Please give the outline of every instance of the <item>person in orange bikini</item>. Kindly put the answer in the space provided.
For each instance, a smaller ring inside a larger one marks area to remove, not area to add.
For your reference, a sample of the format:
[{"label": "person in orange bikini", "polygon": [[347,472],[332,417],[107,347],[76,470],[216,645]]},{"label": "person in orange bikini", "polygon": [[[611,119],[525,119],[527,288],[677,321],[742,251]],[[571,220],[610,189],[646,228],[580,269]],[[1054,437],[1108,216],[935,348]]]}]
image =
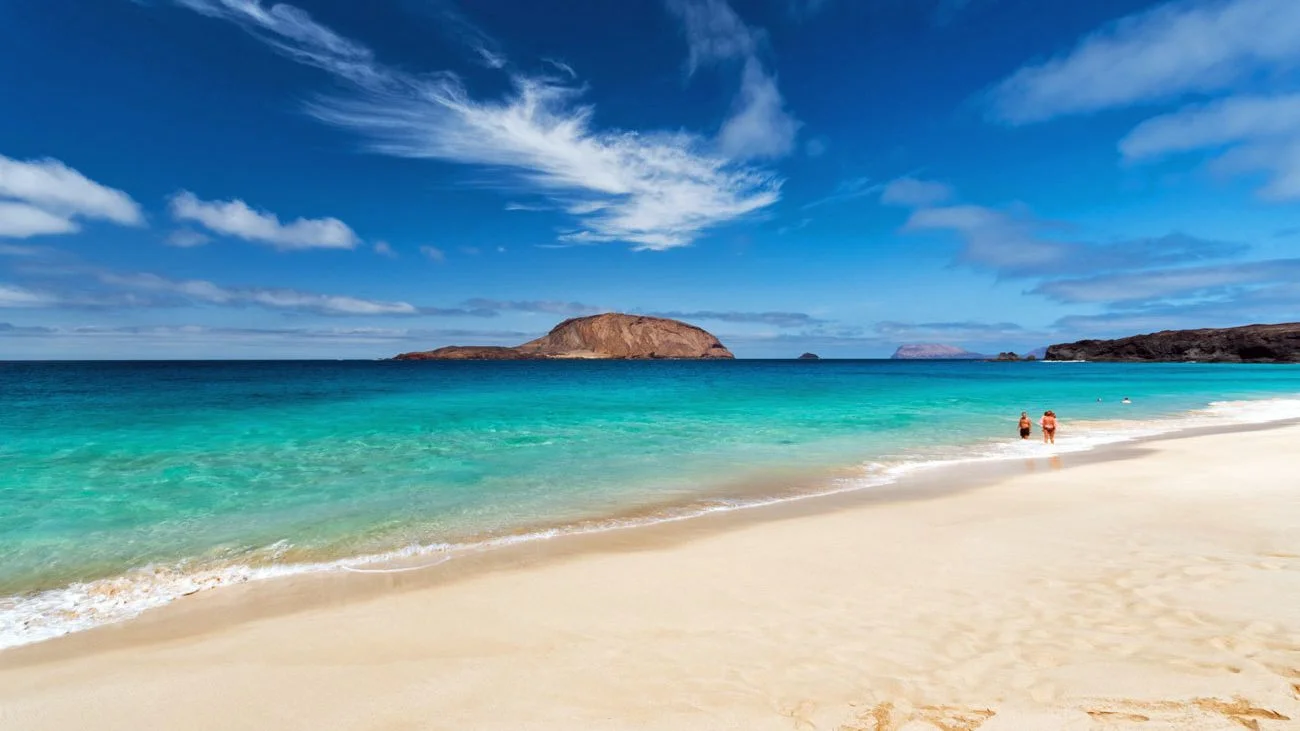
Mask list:
[{"label": "person in orange bikini", "polygon": [[1046,410],[1040,422],[1040,426],[1042,430],[1044,443],[1055,444],[1055,433],[1057,426],[1057,421],[1055,413],[1051,410]]}]

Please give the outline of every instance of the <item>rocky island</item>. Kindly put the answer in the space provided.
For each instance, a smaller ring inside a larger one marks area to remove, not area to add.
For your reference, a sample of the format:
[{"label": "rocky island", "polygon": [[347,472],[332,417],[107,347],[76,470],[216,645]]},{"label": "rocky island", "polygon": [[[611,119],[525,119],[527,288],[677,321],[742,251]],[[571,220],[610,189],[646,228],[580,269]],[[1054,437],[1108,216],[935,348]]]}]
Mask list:
[{"label": "rocky island", "polygon": [[614,313],[568,319],[557,325],[545,336],[515,347],[485,346],[449,346],[427,351],[402,353],[393,360],[519,360],[568,359],[730,359],[735,357],[716,337],[701,328],[671,319]]},{"label": "rocky island", "polygon": [[1192,362],[1265,363],[1300,362],[1300,322],[1215,329],[1171,330],[1111,340],[1087,340],[1050,346],[1046,354],[1046,360],[1077,360],[1111,362]]},{"label": "rocky island", "polygon": [[930,343],[928,344],[913,344],[903,345],[897,348],[890,359],[904,359],[908,360],[923,359],[955,359],[972,360],[985,359],[989,356],[972,352],[956,346],[951,345]]}]

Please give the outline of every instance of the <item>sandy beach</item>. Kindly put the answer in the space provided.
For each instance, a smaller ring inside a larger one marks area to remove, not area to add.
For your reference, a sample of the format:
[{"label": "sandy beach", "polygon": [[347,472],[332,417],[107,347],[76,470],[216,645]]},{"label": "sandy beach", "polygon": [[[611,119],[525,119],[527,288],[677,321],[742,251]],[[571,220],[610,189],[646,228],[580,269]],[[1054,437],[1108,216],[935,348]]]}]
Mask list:
[{"label": "sandy beach", "polygon": [[624,532],[571,549],[521,549],[515,559],[478,571],[449,564],[378,581],[361,577],[276,582],[197,595],[129,623],[0,653],[0,729],[814,729],[934,731],[1020,729],[1300,729],[1300,425],[1133,443],[1101,453],[1005,465],[1006,476],[965,489],[928,491],[922,499],[805,501],[747,516]]}]

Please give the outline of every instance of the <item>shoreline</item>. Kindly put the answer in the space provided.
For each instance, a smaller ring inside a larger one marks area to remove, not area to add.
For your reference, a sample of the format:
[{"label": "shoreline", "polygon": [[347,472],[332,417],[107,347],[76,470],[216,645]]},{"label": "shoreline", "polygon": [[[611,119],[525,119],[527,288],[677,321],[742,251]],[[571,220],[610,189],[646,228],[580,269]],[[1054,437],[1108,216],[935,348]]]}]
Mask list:
[{"label": "shoreline", "polygon": [[[1036,434],[1027,444],[1016,440],[968,444],[968,451],[987,445],[1022,452],[992,453],[975,451],[954,459],[917,459],[868,473],[863,463],[853,470],[844,466],[784,472],[761,483],[753,479],[728,481],[686,503],[673,501],[630,508],[623,512],[571,522],[523,526],[519,530],[470,542],[429,544],[396,549],[385,553],[311,562],[255,566],[235,565],[232,572],[201,571],[178,577],[183,583],[169,594],[147,595],[123,615],[0,647],[0,661],[15,651],[143,621],[182,602],[191,603],[214,592],[227,593],[246,587],[292,582],[333,584],[326,577],[418,574],[449,563],[466,564],[449,573],[472,576],[475,566],[508,564],[522,554],[567,553],[566,547],[530,548],[556,542],[601,543],[601,536],[668,528],[680,523],[709,522],[681,532],[705,531],[734,514],[746,514],[755,520],[779,519],[783,510],[792,516],[854,506],[862,501],[922,499],[943,480],[968,483],[977,475],[981,485],[1019,471],[1009,465],[1021,461],[1056,463],[1068,456],[1073,464],[1087,463],[1079,456],[1091,455],[1097,460],[1117,458],[1105,455],[1144,442],[1205,433],[1225,433],[1300,423],[1300,416],[1293,415],[1297,401],[1285,395],[1247,401],[1214,402],[1207,407],[1145,421],[1121,422],[1083,422],[1095,429],[1119,424],[1120,432],[1104,432],[1101,441],[1070,442],[1054,445],[1048,455],[1022,449],[1041,450]],[[1267,404],[1287,406],[1287,414],[1232,422],[1206,423],[1217,408]],[[38,597],[84,587],[115,601],[120,588],[113,584],[131,578],[132,573],[40,593]],[[409,581],[387,581],[384,585],[420,585],[419,576]],[[632,536],[610,543],[636,542]],[[802,511],[798,504],[814,503]]]},{"label": "shoreline", "polygon": [[867,491],[643,529],[514,547],[422,572],[375,576],[312,576],[203,593],[135,620],[0,654],[0,709],[21,728],[178,728],[520,728],[953,729],[1284,729],[1300,717],[1300,609],[1287,599],[1300,591],[1300,483],[1287,448],[1300,434],[1295,422],[1176,434],[1063,457],[1061,470],[1044,461],[964,469],[955,481],[931,472],[890,495]]},{"label": "shoreline", "polygon": [[1140,458],[1150,444],[1201,437],[1238,435],[1300,427],[1300,417],[1248,423],[1191,426],[1070,451],[1024,457],[999,457],[917,464],[890,480],[876,484],[766,498],[761,502],[650,521],[539,537],[531,532],[521,540],[489,541],[453,556],[423,553],[399,558],[366,561],[349,571],[334,565],[196,590],[131,617],[0,650],[0,670],[92,653],[194,637],[246,623],[383,598],[384,594],[432,589],[494,573],[527,570],[590,554],[649,551],[751,526],[890,504],[931,501],[986,488],[1018,476]]}]

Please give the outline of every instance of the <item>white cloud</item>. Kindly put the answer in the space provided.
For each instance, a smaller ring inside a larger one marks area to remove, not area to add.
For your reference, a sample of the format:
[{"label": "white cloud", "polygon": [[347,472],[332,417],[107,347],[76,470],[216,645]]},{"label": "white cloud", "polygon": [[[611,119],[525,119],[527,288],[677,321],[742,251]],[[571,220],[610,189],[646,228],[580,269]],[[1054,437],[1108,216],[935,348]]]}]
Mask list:
[{"label": "white cloud", "polygon": [[44,247],[0,243],[0,256],[27,257],[41,257],[52,251]]},{"label": "white cloud", "polygon": [[252,302],[270,307],[305,310],[333,314],[372,315],[402,315],[417,314],[417,309],[409,303],[377,301],[345,296],[305,293],[292,290],[265,290],[253,293],[249,296]]},{"label": "white cloud", "polygon": [[0,308],[34,308],[54,305],[58,303],[58,298],[48,294],[14,286],[0,284]]},{"label": "white cloud", "polygon": [[507,65],[508,61],[507,57],[484,46],[478,46],[475,49],[484,65],[493,69],[499,69],[503,68]]},{"label": "white cloud", "polygon": [[[16,272],[39,278],[40,290],[18,284],[0,283],[0,307],[41,307],[95,311],[109,311],[125,309],[167,309],[192,305],[208,305],[237,308],[253,306],[276,310],[328,315],[452,317],[490,318],[499,316],[499,309],[484,306],[486,300],[455,307],[417,306],[404,301],[382,300],[298,290],[286,287],[229,286],[202,279],[176,279],[152,273],[112,271],[79,262],[77,258],[40,250],[11,252],[17,256],[39,256],[46,253],[58,256],[39,267],[15,267]],[[526,303],[511,303],[506,309],[521,309]]]},{"label": "white cloud", "polygon": [[1215,167],[1227,174],[1263,171],[1269,175],[1269,181],[1257,192],[1265,199],[1280,201],[1291,201],[1300,200],[1300,132],[1296,136],[1287,139],[1264,140],[1232,148],[1215,162]]},{"label": "white cloud", "polygon": [[292,5],[277,3],[265,8],[260,0],[173,0],[178,4],[207,16],[233,22],[260,39],[282,54],[299,62],[316,67],[355,83],[368,86],[386,83],[386,75],[376,67],[372,51],[364,46],[342,37],[311,19],[308,13]]},{"label": "white cloud", "polygon": [[1191,151],[1227,149],[1217,164],[1226,170],[1245,171],[1265,171],[1271,178],[1261,192],[1265,197],[1281,199],[1300,199],[1300,94],[1282,94],[1274,96],[1234,96],[1208,104],[1188,106],[1178,111],[1150,119],[1137,126],[1121,141],[1119,147],[1125,158],[1131,161],[1143,161]]},{"label": "white cloud", "polygon": [[[116,327],[86,326],[67,328],[21,328],[34,335],[138,336],[166,338],[184,337],[207,338],[295,338],[332,340],[337,339],[352,339],[381,342],[396,340],[412,340],[436,337],[477,337],[516,340],[536,335],[528,332],[491,330],[380,328],[370,327],[340,328],[259,328],[213,327],[194,325],[173,326],[120,326]],[[6,323],[0,323],[0,332],[20,329]]]},{"label": "white cloud", "polygon": [[189,229],[178,229],[169,234],[166,240],[166,244],[181,248],[191,248],[201,246],[211,241],[211,238],[205,234]]},{"label": "white cloud", "polygon": [[812,327],[830,324],[828,320],[815,317],[806,313],[777,311],[757,312],[725,311],[663,311],[645,313],[651,316],[683,320],[689,322],[700,320],[706,320],[742,324],[760,324],[781,328]]},{"label": "white cloud", "polygon": [[1248,248],[1236,243],[1202,239],[1177,233],[1160,237],[1097,243],[1053,240],[1044,236],[1043,231],[1060,226],[1036,219],[1022,210],[1016,214],[973,204],[917,209],[904,226],[905,231],[939,230],[956,233],[962,245],[956,261],[974,268],[992,270],[1005,277],[1035,277],[1151,268],[1193,263],[1242,255]]},{"label": "white cloud", "polygon": [[443,263],[446,259],[445,252],[435,246],[429,245],[420,245],[419,250],[425,257],[434,262]]},{"label": "white cloud", "polygon": [[1248,287],[1271,283],[1293,283],[1300,272],[1300,259],[1287,259],[1116,274],[1077,279],[1056,280],[1039,285],[1033,292],[1066,303],[1119,303],[1223,295],[1225,288]]},{"label": "white cloud", "polygon": [[236,22],[290,58],[328,71],[354,86],[354,96],[319,100],[308,109],[317,119],[363,133],[377,152],[402,157],[435,159],[513,172],[516,178],[567,205],[576,200],[603,205],[597,212],[577,216],[580,228],[569,235],[573,240],[629,242],[642,249],[664,249],[691,244],[703,231],[773,204],[779,197],[780,181],[772,175],[705,152],[705,141],[691,134],[592,130],[593,108],[577,103],[582,88],[553,78],[513,76],[514,92],[500,100],[473,99],[451,73],[411,75],[378,64],[368,50],[333,33],[296,8],[280,4],[269,10],[253,0],[177,0],[205,14]]},{"label": "white cloud", "polygon": [[953,193],[952,188],[948,185],[940,182],[923,180],[911,177],[904,177],[896,179],[885,185],[881,193],[881,203],[909,207],[917,207],[936,204],[949,199]]},{"label": "white cloud", "polygon": [[79,231],[78,218],[109,221],[125,225],[143,225],[144,218],[138,205],[124,192],[98,184],[59,161],[51,159],[20,161],[0,155],[0,237],[24,238],[36,235],[70,233]]},{"label": "white cloud", "polygon": [[386,357],[405,350],[421,350],[455,342],[487,343],[513,345],[536,337],[542,333],[505,330],[352,327],[317,328],[217,327],[189,324],[137,326],[88,325],[69,327],[22,326],[0,321],[0,336],[6,356],[18,359],[47,359],[53,357],[73,359],[138,358],[142,352],[156,358],[192,359],[279,358],[321,359]]},{"label": "white cloud", "polygon": [[71,233],[79,230],[79,226],[70,218],[54,214],[35,206],[24,203],[0,200],[0,237],[15,238],[25,238],[37,235]]},{"label": "white cloud", "polygon": [[1267,97],[1235,96],[1204,105],[1189,106],[1177,112],[1152,118],[1140,124],[1120,142],[1120,151],[1129,159],[1153,157],[1211,147],[1217,147],[1249,139],[1293,137],[1300,133],[1300,93]]},{"label": "white cloud", "polygon": [[724,0],[668,0],[668,7],[682,22],[687,37],[689,53],[687,71],[692,74],[703,64],[719,61],[754,57],[757,52],[758,41],[755,35]]},{"label": "white cloud", "polygon": [[[1120,299],[1106,302],[1106,311],[1098,314],[1065,316],[1055,324],[1059,329],[1066,330],[1129,334],[1164,329],[1237,326],[1248,323],[1294,321],[1296,308],[1300,303],[1300,287],[1296,283],[1296,276],[1300,271],[1300,260],[1276,260],[1219,268],[1217,273],[1209,268],[1187,272],[1185,278],[1175,278],[1172,282],[1190,285],[1191,289],[1168,292],[1163,278],[1146,276],[1123,282],[1128,288],[1110,288]],[[1101,289],[1094,289],[1083,294],[1105,298],[1106,292]],[[1146,285],[1155,285],[1158,291],[1153,294]]]},{"label": "white cloud", "polygon": [[931,230],[946,230],[959,234],[964,242],[960,260],[969,265],[1014,273],[1024,273],[1055,268],[1065,259],[1064,246],[1058,242],[1044,241],[1036,236],[1034,222],[1017,218],[1001,211],[974,205],[955,205],[935,208],[923,208],[912,213],[904,227],[908,231]]},{"label": "white cloud", "polygon": [[736,59],[743,60],[741,83],[729,117],[720,128],[717,143],[723,154],[735,159],[770,158],[785,156],[793,150],[800,123],[788,112],[774,76],[767,71],[758,57],[759,35],[748,27],[724,0],[669,0],[668,7],[683,23],[689,47],[688,74],[693,74],[701,65]]},{"label": "white cloud", "polygon": [[873,326],[874,333],[894,341],[944,343],[998,343],[1036,341],[1048,338],[1046,333],[1028,330],[1019,324],[1008,322],[955,321],[949,322],[922,322],[880,321]]},{"label": "white cloud", "polygon": [[503,208],[507,211],[521,211],[534,212],[551,210],[551,207],[542,205],[516,202],[507,202]]},{"label": "white cloud", "polygon": [[452,2],[437,2],[423,3],[423,9],[432,12],[437,19],[439,29],[468,48],[476,58],[474,60],[490,69],[501,69],[509,65],[509,59],[496,40],[487,34],[456,8]]},{"label": "white cloud", "polygon": [[269,244],[280,250],[329,249],[353,249],[359,242],[358,236],[345,224],[336,218],[311,219],[299,218],[284,225],[273,213],[251,209],[243,200],[219,201],[202,201],[189,191],[181,191],[171,198],[171,211],[176,220],[196,222],[216,233]]},{"label": "white cloud", "polygon": [[569,64],[559,60],[551,58],[546,58],[542,61],[552,66],[564,74],[570,79],[578,79],[578,74]]},{"label": "white cloud", "polygon": [[808,209],[824,205],[843,202],[871,195],[883,190],[883,186],[872,182],[870,177],[857,177],[843,180],[838,184],[834,192],[827,196],[809,202],[803,205],[802,209]]},{"label": "white cloud", "polygon": [[770,205],[778,199],[779,182],[767,173],[741,167],[701,152],[699,139],[687,134],[611,132],[597,133],[588,128],[592,108],[570,105],[577,90],[545,81],[516,77],[517,95],[503,103],[478,103],[468,98],[456,79],[425,80],[419,97],[397,95],[324,102],[313,107],[319,118],[373,135],[377,151],[401,156],[433,158],[519,170],[522,179],[566,201],[566,209],[578,216],[583,228],[562,237],[570,241],[628,241],[643,249],[661,250],[689,244],[706,229]]},{"label": "white cloud", "polygon": [[792,151],[800,123],[785,111],[783,99],[774,78],[767,74],[756,59],[751,58],[745,61],[740,90],[735,101],[732,116],[725,121],[718,135],[718,144],[724,154],[737,159],[783,157]]},{"label": "white cloud", "polygon": [[329,315],[420,315],[420,309],[406,302],[369,300],[350,296],[321,294],[282,288],[253,288],[225,287],[206,280],[175,280],[148,273],[129,274],[99,273],[101,283],[134,292],[153,293],[173,296],[194,302],[221,305],[253,305],[276,309],[303,311]]},{"label": "white cloud", "polygon": [[480,298],[474,298],[464,302],[462,306],[476,310],[499,312],[506,311],[532,313],[542,313],[569,316],[595,314],[609,311],[608,309],[578,302],[554,301],[508,301]]},{"label": "white cloud", "polygon": [[373,249],[376,254],[390,258],[397,258],[397,253],[387,241],[381,241],[374,242]]},{"label": "white cloud", "polygon": [[1165,4],[1121,19],[1082,39],[1069,53],[1040,64],[1023,67],[992,89],[993,114],[1005,122],[1019,124],[1147,102],[1175,99],[1183,94],[1223,90],[1257,72],[1293,68],[1300,59],[1300,3],[1293,0],[1187,0]]}]

